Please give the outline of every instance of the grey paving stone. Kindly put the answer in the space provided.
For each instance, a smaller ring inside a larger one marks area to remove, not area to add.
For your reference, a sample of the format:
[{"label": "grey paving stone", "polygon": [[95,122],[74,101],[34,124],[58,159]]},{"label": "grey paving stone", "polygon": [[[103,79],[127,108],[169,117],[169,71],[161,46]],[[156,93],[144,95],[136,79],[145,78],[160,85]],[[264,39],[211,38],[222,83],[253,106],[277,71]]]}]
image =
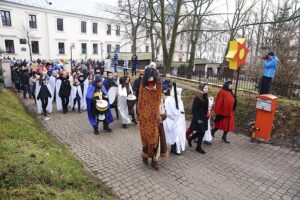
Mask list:
[{"label": "grey paving stone", "polygon": [[[203,146],[207,153],[200,156],[194,149],[187,146],[182,156],[171,156],[159,160],[160,170],[155,172],[150,166],[144,166],[141,157],[141,143],[138,126],[130,126],[126,129],[121,129],[121,120],[115,120],[111,126],[113,133],[102,132],[103,127],[99,125],[100,135],[94,135],[93,130],[87,119],[87,113],[70,112],[66,115],[56,111],[54,106],[54,112],[48,116],[48,120],[41,116],[37,117],[43,124],[60,142],[65,144],[76,157],[93,173],[103,182],[112,187],[113,191],[122,199],[212,199],[241,199],[245,200],[252,199],[295,199],[299,200],[300,192],[300,153],[265,144],[257,144],[249,142],[249,138],[240,135],[228,134],[231,144],[224,144],[221,140],[222,133],[217,132],[212,146]],[[32,100],[21,100],[31,112],[36,112],[36,108]]]}]

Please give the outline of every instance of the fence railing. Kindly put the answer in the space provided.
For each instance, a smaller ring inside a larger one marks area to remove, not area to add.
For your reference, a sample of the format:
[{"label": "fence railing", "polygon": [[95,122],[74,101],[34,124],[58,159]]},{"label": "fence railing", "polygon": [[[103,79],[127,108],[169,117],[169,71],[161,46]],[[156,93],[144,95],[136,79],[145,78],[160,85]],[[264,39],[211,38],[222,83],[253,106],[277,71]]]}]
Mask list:
[{"label": "fence railing", "polygon": [[[209,73],[205,73],[205,71],[197,69],[191,72],[188,71],[188,68],[184,68],[178,67],[180,68],[172,68],[168,73],[174,76],[180,77],[203,82],[207,82],[213,84],[222,85],[227,80],[232,80],[235,85],[237,81],[236,73],[230,74],[221,73],[215,74]],[[282,96],[295,99],[300,99],[300,84],[294,83],[295,84],[290,84],[278,83],[273,80],[271,86],[271,93],[275,95]],[[240,74],[238,84],[238,89],[254,92],[259,92],[260,84],[260,78],[247,77],[243,74]]]}]

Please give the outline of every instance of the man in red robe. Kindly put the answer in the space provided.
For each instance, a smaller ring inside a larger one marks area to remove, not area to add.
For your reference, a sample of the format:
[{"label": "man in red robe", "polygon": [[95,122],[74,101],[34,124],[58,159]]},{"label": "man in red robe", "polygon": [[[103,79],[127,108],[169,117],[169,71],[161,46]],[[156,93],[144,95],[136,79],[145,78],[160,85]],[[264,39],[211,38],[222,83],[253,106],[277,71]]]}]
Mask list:
[{"label": "man in red robe", "polygon": [[234,130],[235,125],[234,122],[234,111],[236,107],[237,103],[232,91],[232,81],[226,81],[223,86],[221,90],[219,91],[215,102],[214,111],[216,113],[216,117],[214,121],[215,122],[214,127],[212,131],[212,136],[214,137],[215,132],[219,129],[224,131],[223,133],[222,140],[226,143],[230,143],[227,139],[227,133]]}]

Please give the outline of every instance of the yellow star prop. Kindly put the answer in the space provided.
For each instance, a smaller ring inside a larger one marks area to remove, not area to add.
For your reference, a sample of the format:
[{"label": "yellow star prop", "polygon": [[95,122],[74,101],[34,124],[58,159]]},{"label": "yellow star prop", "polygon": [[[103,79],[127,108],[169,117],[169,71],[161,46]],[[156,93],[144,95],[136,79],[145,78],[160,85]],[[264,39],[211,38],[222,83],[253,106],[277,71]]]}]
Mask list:
[{"label": "yellow star prop", "polygon": [[229,68],[235,70],[237,70],[240,66],[245,64],[246,62],[246,58],[249,51],[247,47],[246,46],[246,39],[244,38],[238,38],[238,39],[234,41],[230,41],[229,51],[228,52],[226,56],[226,57],[229,62]]}]

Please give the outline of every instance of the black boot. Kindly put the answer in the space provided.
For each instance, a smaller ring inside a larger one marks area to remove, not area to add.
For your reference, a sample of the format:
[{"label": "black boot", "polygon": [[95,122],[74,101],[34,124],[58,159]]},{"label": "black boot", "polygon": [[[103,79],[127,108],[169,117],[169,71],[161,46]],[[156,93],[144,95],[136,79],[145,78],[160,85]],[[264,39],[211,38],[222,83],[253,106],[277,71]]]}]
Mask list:
[{"label": "black boot", "polygon": [[94,128],[94,134],[97,135],[99,134],[98,127],[98,125],[95,125]]},{"label": "black boot", "polygon": [[227,132],[224,132],[222,138],[222,140],[226,143],[230,143],[227,139]]},{"label": "black boot", "polygon": [[107,132],[112,132],[112,130],[113,129],[109,128],[108,124],[107,126],[104,126],[104,130]]},{"label": "black boot", "polygon": [[126,129],[127,128],[127,124],[123,124],[122,127],[122,128]]},{"label": "black boot", "polygon": [[45,110],[47,109],[43,110],[43,115],[46,116],[47,116],[47,111]]},{"label": "black boot", "polygon": [[188,141],[189,146],[192,147],[192,141],[196,138],[198,137],[198,133],[196,133],[192,135]]},{"label": "black boot", "polygon": [[219,129],[213,128],[211,132],[212,137],[214,138],[215,136],[215,132]]},{"label": "black boot", "polygon": [[146,158],[142,157],[143,161],[144,164],[147,165],[148,165],[148,158]]},{"label": "black boot", "polygon": [[201,146],[203,138],[205,133],[199,133],[197,144],[196,151],[202,154],[205,154],[205,152],[202,148]]},{"label": "black boot", "polygon": [[72,111],[75,111],[75,107],[73,105]]},{"label": "black boot", "polygon": [[158,171],[159,169],[157,161],[154,161],[154,159],[152,159],[152,163],[151,164],[152,168]]},{"label": "black boot", "polygon": [[177,153],[177,148],[176,143],[172,145],[171,146],[171,153],[175,154],[176,155],[182,155],[179,153]]}]

